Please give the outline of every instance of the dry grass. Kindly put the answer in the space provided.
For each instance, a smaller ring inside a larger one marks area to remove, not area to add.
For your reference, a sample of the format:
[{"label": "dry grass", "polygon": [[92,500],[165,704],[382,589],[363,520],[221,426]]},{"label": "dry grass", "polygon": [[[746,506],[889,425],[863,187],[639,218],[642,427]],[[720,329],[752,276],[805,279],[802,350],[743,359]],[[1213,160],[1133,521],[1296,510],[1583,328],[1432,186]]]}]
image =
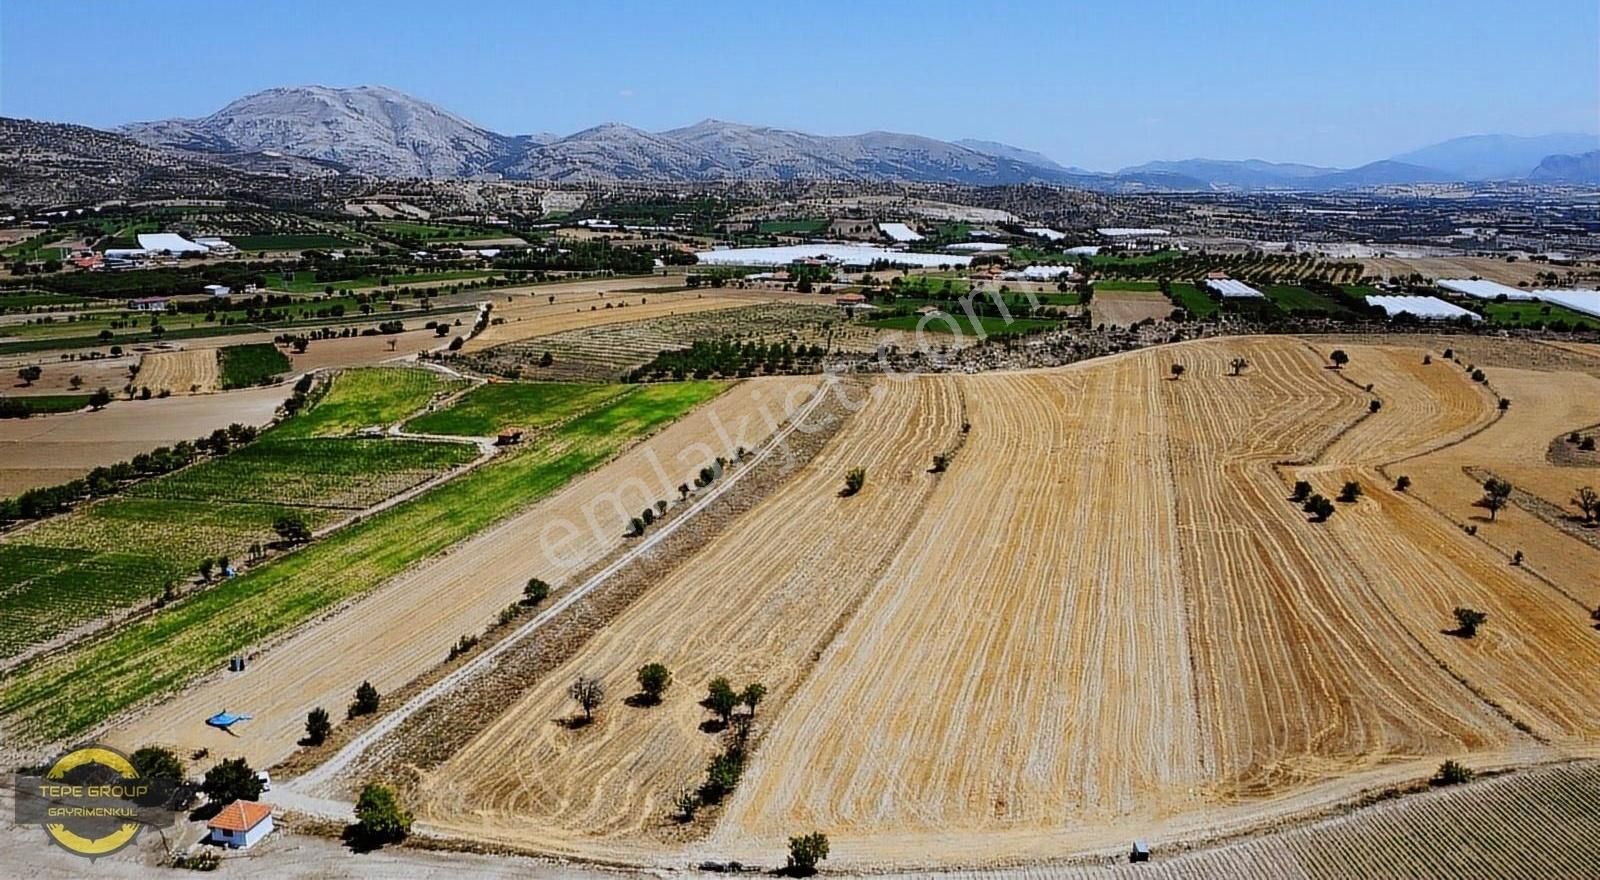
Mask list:
[{"label": "dry grass", "polygon": [[157,393],[164,390],[174,394],[207,393],[218,390],[220,382],[220,372],[218,362],[218,351],[215,347],[158,352],[145,355],[141,360],[139,374],[135,380],[139,386],[146,387]]},{"label": "dry grass", "polygon": [[1131,326],[1145,319],[1164,320],[1172,313],[1174,306],[1165,296],[1158,292],[1149,293],[1132,291],[1101,291],[1095,293],[1089,305],[1092,322],[1095,326]]}]

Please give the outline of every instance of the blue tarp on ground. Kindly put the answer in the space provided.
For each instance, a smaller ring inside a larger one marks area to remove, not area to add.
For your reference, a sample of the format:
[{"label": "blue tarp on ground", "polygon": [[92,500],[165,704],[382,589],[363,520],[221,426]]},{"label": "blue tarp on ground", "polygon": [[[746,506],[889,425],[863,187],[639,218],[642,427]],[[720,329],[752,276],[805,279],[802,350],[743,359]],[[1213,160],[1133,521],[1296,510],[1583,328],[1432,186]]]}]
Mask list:
[{"label": "blue tarp on ground", "polygon": [[205,721],[207,725],[220,728],[226,728],[237,722],[245,720],[249,720],[251,716],[243,714],[234,714],[223,711],[212,716]]}]

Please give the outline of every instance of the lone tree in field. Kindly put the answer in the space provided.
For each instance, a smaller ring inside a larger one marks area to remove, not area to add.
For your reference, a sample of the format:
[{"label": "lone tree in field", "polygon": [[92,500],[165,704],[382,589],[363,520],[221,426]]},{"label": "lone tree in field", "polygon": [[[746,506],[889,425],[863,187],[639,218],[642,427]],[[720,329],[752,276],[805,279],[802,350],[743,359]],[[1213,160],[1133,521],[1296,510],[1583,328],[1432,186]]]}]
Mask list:
[{"label": "lone tree in field", "polygon": [[732,687],[728,680],[720,676],[709,682],[707,695],[703,702],[704,706],[718,716],[724,725],[728,724],[734,712],[740,701],[740,696]]},{"label": "lone tree in field", "polygon": [[864,487],[866,472],[864,468],[856,467],[847,472],[845,479],[845,487],[841,495],[847,497],[855,495]]},{"label": "lone tree in field", "polygon": [[223,760],[206,772],[201,789],[212,804],[222,805],[235,800],[255,801],[259,798],[263,784],[245,759],[241,757]]},{"label": "lone tree in field", "polygon": [[1179,380],[1185,371],[1185,366],[1180,363],[1172,363],[1169,369],[1172,380]]},{"label": "lone tree in field", "polygon": [[1586,523],[1594,522],[1600,515],[1600,493],[1591,487],[1585,486],[1578,489],[1572,503],[1579,508],[1583,515]]},{"label": "lone tree in field", "polygon": [[1291,500],[1297,503],[1306,501],[1310,496],[1312,492],[1312,487],[1309,481],[1301,480],[1294,484]]},{"label": "lone tree in field", "polygon": [[1362,494],[1362,489],[1359,483],[1355,481],[1348,481],[1342,487],[1338,501],[1345,503],[1353,503],[1359,499]]},{"label": "lone tree in field", "polygon": [[754,716],[757,707],[767,694],[767,688],[759,683],[750,683],[740,695],[740,702],[747,708],[749,715]]},{"label": "lone tree in field", "polygon": [[100,387],[89,396],[89,404],[92,410],[98,411],[108,405],[114,399],[111,393],[106,387]]},{"label": "lone tree in field", "polygon": [[375,687],[368,681],[363,681],[355,693],[355,698],[347,709],[347,717],[352,718],[375,713],[380,705],[380,696]]},{"label": "lone tree in field", "polygon": [[317,707],[308,712],[305,728],[306,732],[305,743],[310,746],[321,745],[331,732],[331,724],[328,712],[323,707]]},{"label": "lone tree in field", "polygon": [[1330,353],[1330,360],[1334,365],[1336,369],[1339,369],[1349,362],[1349,356],[1341,349],[1336,349]]},{"label": "lone tree in field", "polygon": [[671,686],[672,676],[669,670],[662,663],[650,663],[637,669],[637,678],[641,693],[645,702],[652,705],[660,703],[663,694]]},{"label": "lone tree in field", "polygon": [[20,380],[21,379],[25,386],[30,386],[42,376],[42,368],[37,365],[30,365],[18,370],[17,375]]},{"label": "lone tree in field", "polygon": [[1496,478],[1490,478],[1484,482],[1484,494],[1477,503],[1477,505],[1489,510],[1491,515],[1491,521],[1495,521],[1497,512],[1508,504],[1512,489],[1511,485],[1506,481]]},{"label": "lone tree in field", "polygon": [[1447,760],[1440,765],[1436,773],[1430,780],[1430,784],[1434,786],[1448,786],[1460,784],[1470,781],[1473,777],[1473,771],[1456,761],[1452,760]]},{"label": "lone tree in field", "polygon": [[1369,402],[1369,412],[1375,414],[1381,410],[1383,404],[1381,400],[1374,399]]},{"label": "lone tree in field", "polygon": [[943,453],[934,455],[932,467],[930,473],[942,473],[947,470],[950,460],[950,455]]},{"label": "lone tree in field", "polygon": [[274,530],[285,543],[291,545],[304,543],[310,540],[311,532],[303,517],[297,514],[287,514],[278,518],[273,525]]},{"label": "lone tree in field", "polygon": [[788,858],[784,872],[791,876],[809,876],[816,873],[817,864],[829,856],[829,841],[825,834],[819,831],[790,838]]},{"label": "lone tree in field", "polygon": [[1511,402],[1509,398],[1500,398],[1498,402],[1498,409],[1503,412],[1508,410],[1510,408]]},{"label": "lone tree in field", "polygon": [[1320,494],[1314,494],[1303,504],[1303,510],[1307,513],[1311,514],[1314,522],[1323,522],[1332,516],[1336,509],[1334,503]]},{"label": "lone tree in field", "polygon": [[550,592],[550,586],[540,578],[533,578],[528,581],[524,591],[524,604],[537,605],[545,601]]},{"label": "lone tree in field", "polygon": [[355,808],[356,822],[352,829],[352,837],[364,848],[375,848],[388,843],[398,843],[407,837],[411,829],[413,817],[402,805],[395,791],[385,784],[369,783],[363,788]]},{"label": "lone tree in field", "polygon": [[604,698],[604,685],[597,679],[580,675],[569,688],[568,694],[583,710],[585,723],[592,721],[593,712],[600,705]]},{"label": "lone tree in field", "polygon": [[1486,613],[1463,607],[1454,608],[1453,614],[1458,624],[1455,634],[1465,638],[1473,638],[1476,634],[1478,628],[1487,622]]},{"label": "lone tree in field", "polygon": [[1249,368],[1249,363],[1244,357],[1234,357],[1230,362],[1230,366],[1233,376],[1239,376],[1244,369]]},{"label": "lone tree in field", "polygon": [[1397,478],[1394,489],[1398,492],[1407,492],[1411,485],[1411,480],[1408,475],[1402,475]]}]

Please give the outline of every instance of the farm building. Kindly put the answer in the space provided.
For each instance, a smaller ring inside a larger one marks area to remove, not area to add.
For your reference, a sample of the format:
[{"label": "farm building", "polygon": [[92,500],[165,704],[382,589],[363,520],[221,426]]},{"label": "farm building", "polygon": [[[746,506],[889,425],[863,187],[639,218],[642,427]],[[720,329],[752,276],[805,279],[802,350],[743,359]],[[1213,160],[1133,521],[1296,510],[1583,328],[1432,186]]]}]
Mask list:
[{"label": "farm building", "polygon": [[1433,296],[1398,296],[1367,296],[1367,303],[1381,307],[1391,318],[1405,312],[1424,320],[1454,320],[1464,316],[1468,317],[1472,320],[1481,320],[1481,316]]},{"label": "farm building", "polygon": [[1534,298],[1528,291],[1491,281],[1479,279],[1442,279],[1437,282],[1438,287],[1449,292],[1483,300],[1495,300],[1502,296],[1509,300],[1526,300]]},{"label": "farm building", "polygon": [[898,222],[878,223],[879,230],[886,236],[898,243],[905,243],[923,240],[924,236],[911,229],[907,224]]},{"label": "farm building", "polygon": [[879,247],[833,244],[804,244],[788,246],[716,249],[696,252],[701,265],[782,267],[810,259],[846,266],[869,267],[877,263],[915,268],[964,267],[970,265],[971,258],[966,256],[895,251]]},{"label": "farm building", "polygon": [[195,243],[203,247],[212,255],[223,256],[238,254],[238,249],[234,245],[222,238],[214,236],[206,236],[204,237],[196,237]]},{"label": "farm building", "polygon": [[219,298],[230,296],[233,290],[228,286],[219,284],[210,284],[205,286],[206,292],[213,297]]},{"label": "farm building", "polygon": [[145,297],[129,300],[127,306],[131,311],[154,312],[166,312],[169,301],[168,297]]},{"label": "farm building", "polygon": [[1097,256],[1102,249],[1100,246],[1075,246],[1064,251],[1067,255],[1088,256]]},{"label": "farm building", "polygon": [[1584,289],[1539,289],[1530,292],[1530,297],[1558,305],[1589,316],[1600,317],[1600,291]]},{"label": "farm building", "polygon": [[995,242],[962,242],[953,244],[947,246],[946,250],[976,253],[1002,253],[1008,251],[1008,246],[1004,244]]},{"label": "farm building", "polygon": [[1229,278],[1213,278],[1209,277],[1204,281],[1207,287],[1225,298],[1265,298],[1262,292],[1242,282]]},{"label": "farm building", "polygon": [[190,241],[175,233],[146,233],[137,235],[138,245],[147,252],[166,252],[174,255],[193,254],[203,254],[209,252],[206,246]]},{"label": "farm building", "polygon": [[867,302],[867,297],[859,293],[847,293],[835,297],[834,301],[835,305],[846,307],[853,307],[862,305]]},{"label": "farm building", "polygon": [[1065,233],[1046,227],[1025,227],[1023,231],[1031,235],[1051,241],[1060,241],[1066,237]]},{"label": "farm building", "polygon": [[242,800],[229,803],[207,823],[208,838],[211,842],[232,848],[248,848],[270,834],[274,828],[271,807],[265,804]]}]

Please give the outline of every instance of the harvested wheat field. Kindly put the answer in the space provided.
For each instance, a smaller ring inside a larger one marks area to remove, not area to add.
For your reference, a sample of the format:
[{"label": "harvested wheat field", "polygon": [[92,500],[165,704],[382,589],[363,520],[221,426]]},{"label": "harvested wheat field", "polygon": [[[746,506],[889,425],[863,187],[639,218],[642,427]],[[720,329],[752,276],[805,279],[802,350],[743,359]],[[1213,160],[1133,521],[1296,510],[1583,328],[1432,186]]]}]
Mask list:
[{"label": "harvested wheat field", "polygon": [[1170,316],[1174,309],[1172,303],[1160,292],[1149,292],[1108,290],[1096,292],[1089,305],[1093,325],[1131,326],[1147,319],[1161,321]]},{"label": "harvested wheat field", "polygon": [[258,426],[270,420],[289,393],[287,388],[255,388],[212,395],[119,401],[98,412],[87,411],[23,419],[0,420],[0,496],[76,478],[99,466],[108,466],[164,445],[195,439],[234,422]]},{"label": "harvested wheat field", "polygon": [[[816,388],[816,378],[771,378],[745,381],[555,494],[402,575],[338,613],[305,628],[255,656],[246,677],[214,675],[172,699],[154,707],[110,733],[106,741],[131,748],[150,742],[168,744],[183,752],[204,747],[246,757],[255,766],[267,766],[290,755],[302,733],[307,710],[320,705],[334,711],[348,703],[354,687],[365,678],[386,695],[444,661],[459,636],[481,633],[501,609],[519,598],[529,577],[541,577],[557,588],[622,543],[629,517],[657,499],[676,496],[674,488],[718,455],[726,456],[740,446],[754,449]],[[230,736],[203,725],[216,706],[248,707],[253,719]]]},{"label": "harvested wheat field", "polygon": [[174,394],[207,393],[218,390],[221,380],[217,348],[197,348],[150,353],[142,358],[136,383],[157,393],[164,391]]},{"label": "harvested wheat field", "polygon": [[[1569,674],[1600,663],[1600,641],[1586,618],[1600,591],[1575,568],[1520,566],[1437,510],[1431,486],[1470,463],[1525,475],[1546,447],[1501,437],[1507,419],[1524,418],[1516,437],[1600,421],[1600,381],[1586,375],[1496,370],[1485,390],[1459,366],[1405,345],[1346,346],[1350,365],[1330,370],[1327,345],[1280,337],[1189,342],[1045,371],[893,381],[792,481],[660,583],[422,784],[422,819],[443,832],[565,855],[669,864],[704,858],[762,859],[801,828],[827,831],[838,867],[944,866],[1118,852],[1133,835],[1171,844],[1246,832],[1425,777],[1447,756],[1487,769],[1594,751],[1600,740],[1600,685]],[[726,804],[687,826],[671,820],[673,797],[699,784],[720,741],[699,726],[711,716],[697,703],[714,675],[766,684],[749,765]],[[1311,522],[1287,496],[1298,478],[1331,497],[1349,480],[1365,490],[1326,522]],[[676,680],[662,706],[625,705],[637,666],[662,661]],[[566,686],[578,674],[599,676],[611,690],[593,725],[575,725]],[[1472,640],[1450,633],[1457,604],[1487,611],[1490,621]],[[838,498],[841,473],[859,464],[870,474],[861,496]],[[1566,557],[1598,551],[1546,525],[1546,542],[1571,544]],[[933,453],[958,445],[947,473],[926,473]],[[1396,468],[1413,474],[1410,494],[1391,488]],[[1495,393],[1513,393],[1518,402],[1502,416]]]},{"label": "harvested wheat field", "polygon": [[[933,454],[956,443],[961,417],[958,391],[949,379],[884,381],[859,413],[785,486],[640,599],[573,658],[423,783],[428,797],[419,814],[436,827],[556,852],[593,853],[593,839],[603,839],[602,851],[643,854],[673,832],[668,814],[673,795],[700,782],[707,759],[720,748],[720,737],[700,729],[710,716],[697,703],[713,676],[726,676],[739,687],[758,681],[770,690],[765,706],[781,704],[806,677],[816,657],[879,576],[890,555],[904,540],[936,478],[927,472]],[[579,673],[599,677],[613,690],[613,702],[590,726],[575,728],[563,723],[574,711],[565,688]],[[632,691],[634,670],[651,661],[671,668],[676,683],[660,706],[635,708],[619,702]],[[869,476],[862,492],[841,498],[845,471],[865,466]]]}]

